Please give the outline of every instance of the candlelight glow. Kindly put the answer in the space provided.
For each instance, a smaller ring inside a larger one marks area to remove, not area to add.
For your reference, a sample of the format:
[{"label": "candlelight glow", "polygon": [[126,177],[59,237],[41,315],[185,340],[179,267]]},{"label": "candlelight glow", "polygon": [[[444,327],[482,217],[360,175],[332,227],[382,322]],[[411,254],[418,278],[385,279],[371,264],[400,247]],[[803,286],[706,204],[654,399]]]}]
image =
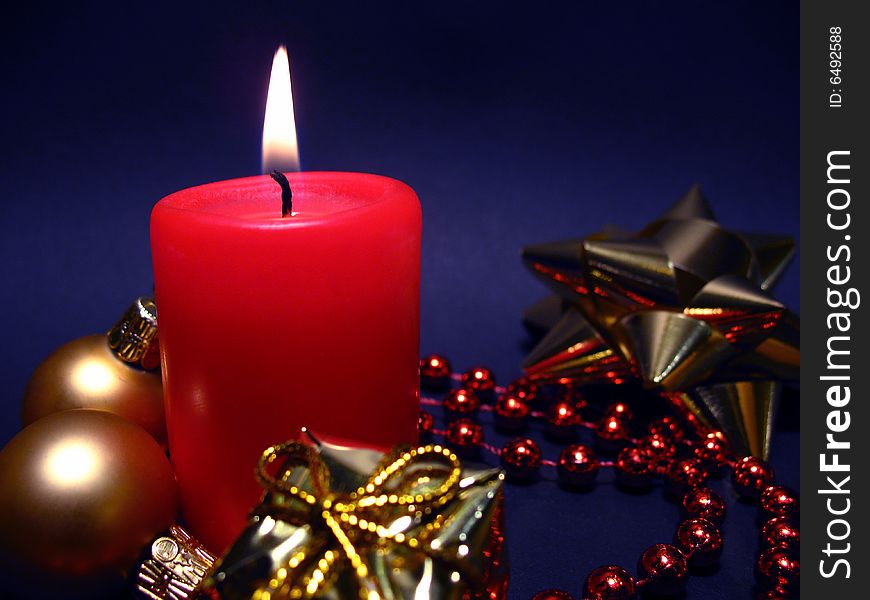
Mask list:
[{"label": "candlelight glow", "polygon": [[298,171],[300,167],[292,93],[289,60],[285,46],[280,46],[274,55],[266,104],[262,143],[262,171],[266,174],[276,169],[282,172]]}]

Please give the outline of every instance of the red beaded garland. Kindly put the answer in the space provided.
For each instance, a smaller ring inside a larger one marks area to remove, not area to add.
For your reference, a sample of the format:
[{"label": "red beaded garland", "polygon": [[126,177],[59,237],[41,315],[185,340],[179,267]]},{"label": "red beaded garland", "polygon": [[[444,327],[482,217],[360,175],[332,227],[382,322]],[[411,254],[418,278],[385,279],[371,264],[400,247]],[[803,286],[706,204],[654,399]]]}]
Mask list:
[{"label": "red beaded garland", "polygon": [[536,442],[530,438],[519,437],[509,441],[500,452],[501,464],[507,475],[512,481],[529,481],[537,472],[542,462],[542,453]]},{"label": "red beaded garland", "polygon": [[604,415],[620,418],[626,421],[630,421],[633,415],[626,403],[618,402],[608,407],[605,411]]},{"label": "red beaded garland", "polygon": [[703,485],[707,478],[707,472],[702,462],[696,458],[691,457],[672,462],[666,472],[665,489],[668,496],[675,500],[682,499],[688,490]]},{"label": "red beaded garland", "polygon": [[693,456],[699,459],[709,469],[714,469],[724,464],[728,456],[728,444],[714,436],[708,436],[699,443],[695,448],[693,452]]},{"label": "red beaded garland", "polygon": [[613,565],[599,567],[590,572],[583,584],[581,595],[582,600],[635,600],[637,596],[637,587],[634,579],[628,571],[621,567]]},{"label": "red beaded garland", "polygon": [[575,488],[587,488],[593,485],[599,472],[600,462],[593,450],[585,445],[577,444],[567,446],[561,453],[557,466],[558,479],[564,486]]},{"label": "red beaded garland", "polygon": [[756,563],[755,573],[758,580],[762,585],[785,592],[792,592],[798,589],[800,570],[800,565],[797,553],[790,548],[779,546],[762,551]]},{"label": "red beaded garland", "polygon": [[[684,592],[689,567],[702,569],[718,563],[724,542],[720,527],[727,509],[720,495],[702,486],[709,474],[729,465],[735,490],[744,498],[758,501],[761,514],[769,518],[761,530],[761,553],[756,564],[756,575],[764,587],[761,591],[768,600],[783,598],[796,591],[799,578],[799,532],[797,523],[789,518],[799,516],[798,494],[785,486],[771,485],[775,474],[768,464],[751,456],[732,462],[726,437],[719,431],[699,431],[699,424],[688,423],[701,439],[686,440],[681,423],[672,417],[663,417],[649,424],[646,435],[639,441],[630,440],[631,410],[621,401],[606,408],[601,419],[593,425],[581,421],[579,412],[586,404],[570,381],[564,380],[561,392],[548,384],[546,397],[556,402],[544,413],[530,411],[530,404],[538,395],[538,383],[524,377],[513,382],[492,407],[497,429],[518,430],[530,416],[544,420],[548,437],[565,439],[575,432],[578,424],[594,430],[597,445],[604,452],[620,453],[616,461],[603,463],[613,467],[619,486],[636,489],[648,486],[656,475],[664,475],[667,494],[680,497],[683,520],[674,535],[674,545],[657,544],[646,549],[638,561],[638,582],[620,566],[599,567],[587,576],[582,592],[584,600],[636,600],[638,589],[658,595],[672,595]],[[448,394],[441,405],[453,420],[443,436],[463,454],[484,448],[500,456],[502,467],[513,482],[532,479],[544,462],[539,446],[530,438],[514,438],[499,451],[483,443],[483,429],[470,418],[480,407],[482,393],[495,399],[495,379],[490,370],[480,367],[462,374],[463,387]],[[602,463],[590,448],[576,443],[563,449],[557,462],[545,461],[548,466],[555,466],[562,485],[573,489],[593,486]],[[559,589],[539,591],[532,600],[571,600],[571,595]],[[421,435],[433,431],[433,415],[421,410],[418,424]],[[675,460],[678,450],[687,448],[692,455]],[[425,360],[421,361],[421,382],[425,376]],[[448,370],[446,382],[455,377]]]},{"label": "red beaded garland", "polygon": [[512,392],[506,392],[499,397],[496,403],[494,410],[495,415],[494,421],[497,428],[504,431],[517,431],[525,428],[525,420],[530,413],[530,409],[527,403],[522,400]]},{"label": "red beaded garland", "polygon": [[672,458],[676,452],[676,448],[672,440],[659,434],[650,434],[640,440],[638,446],[644,449],[657,463],[666,461]]},{"label": "red beaded garland", "polygon": [[588,404],[587,400],[579,390],[577,386],[571,383],[562,383],[560,390],[557,394],[557,399],[564,401],[573,403],[578,413],[589,405]]},{"label": "red beaded garland", "polygon": [[538,386],[534,381],[527,377],[523,377],[515,380],[507,386],[506,393],[514,396],[518,399],[529,405],[530,405],[536,400],[538,393]]},{"label": "red beaded garland", "polygon": [[434,418],[432,414],[426,411],[421,410],[418,417],[418,432],[422,434],[425,433],[431,433],[433,429],[434,425]]},{"label": "red beaded garland", "polygon": [[756,600],[790,600],[794,598],[793,594],[781,588],[777,587],[772,589],[761,590],[754,596]]},{"label": "red beaded garland", "polygon": [[481,426],[469,419],[458,419],[449,423],[446,433],[446,438],[449,443],[456,451],[465,456],[474,456],[477,452],[483,440],[483,431]]},{"label": "red beaded garland", "polygon": [[451,391],[447,394],[443,402],[443,406],[448,415],[451,419],[474,416],[480,406],[480,400],[476,393],[464,388],[459,388]]},{"label": "red beaded garland", "polygon": [[708,430],[704,437],[707,438],[713,438],[726,443],[727,445],[727,438],[723,432],[718,430]]},{"label": "red beaded garland", "polygon": [[799,514],[799,502],[797,493],[787,487],[779,485],[770,485],[761,494],[759,507],[762,513],[769,517],[787,517],[796,518]]},{"label": "red beaded garland", "polygon": [[606,416],[597,422],[595,426],[596,442],[597,447],[605,454],[613,454],[623,447],[628,436],[628,426],[622,419],[612,416]]},{"label": "red beaded garland", "polygon": [[768,464],[761,460],[751,456],[747,456],[736,462],[732,468],[732,482],[736,490],[741,497],[753,500],[758,498],[766,487],[772,483],[774,476],[773,469]]},{"label": "red beaded garland", "polygon": [[763,526],[761,532],[761,542],[764,547],[768,547],[785,546],[794,548],[798,548],[800,543],[800,535],[798,527],[796,523],[787,517],[774,517],[766,522]]},{"label": "red beaded garland", "polygon": [[574,600],[573,596],[569,593],[562,590],[554,589],[546,589],[538,592],[532,596],[532,600]]},{"label": "red beaded garland", "polygon": [[648,433],[655,435],[656,434],[670,438],[676,441],[682,440],[684,436],[684,432],[682,426],[672,417],[665,416],[650,423],[647,428]]},{"label": "red beaded garland", "polygon": [[638,576],[644,589],[654,594],[663,595],[675,595],[683,592],[688,579],[688,569],[686,559],[679,549],[669,544],[655,544],[644,551],[638,562]]},{"label": "red beaded garland", "polygon": [[547,411],[545,415],[545,420],[546,424],[545,431],[546,435],[552,439],[562,441],[572,439],[576,434],[576,425],[579,420],[579,416],[573,402],[565,401],[560,401],[552,405]]},{"label": "red beaded garland", "polygon": [[443,356],[436,354],[430,354],[420,360],[420,368],[421,386],[426,389],[437,391],[445,389],[449,386],[452,369],[448,360]]},{"label": "red beaded garland", "polygon": [[462,386],[473,392],[483,401],[488,402],[494,400],[496,381],[494,373],[488,368],[479,366],[471,369],[462,374],[461,379]]},{"label": "red beaded garland", "polygon": [[681,523],[675,535],[674,543],[687,558],[690,567],[706,568],[716,565],[721,557],[724,543],[722,533],[715,524],[703,518],[692,518]]},{"label": "red beaded garland", "polygon": [[725,519],[726,511],[726,506],[724,501],[721,496],[709,488],[701,487],[696,487],[687,491],[683,498],[681,506],[681,513],[684,519],[693,518],[703,518],[717,525],[721,525]]},{"label": "red beaded garland", "polygon": [[648,453],[637,447],[630,447],[622,450],[619,455],[615,464],[616,470],[616,481],[618,485],[631,490],[640,490],[650,486],[655,472],[653,461]]}]

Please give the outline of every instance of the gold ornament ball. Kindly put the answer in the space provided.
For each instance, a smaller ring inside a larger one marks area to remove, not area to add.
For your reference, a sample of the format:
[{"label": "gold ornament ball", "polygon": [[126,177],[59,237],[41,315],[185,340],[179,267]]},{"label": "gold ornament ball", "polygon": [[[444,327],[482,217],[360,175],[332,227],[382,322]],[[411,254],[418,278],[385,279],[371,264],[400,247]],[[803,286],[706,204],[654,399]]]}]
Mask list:
[{"label": "gold ornament ball", "polygon": [[77,408],[88,408],[108,411],[140,425],[165,447],[166,443],[165,417],[160,374],[126,364],[115,355],[109,347],[106,335],[90,335],[72,341],[60,347],[37,367],[26,387],[22,409],[22,421],[25,426],[52,413]]},{"label": "gold ornament ball", "polygon": [[33,597],[47,597],[48,590],[64,589],[64,596],[95,596],[121,586],[125,574],[156,535],[174,522],[177,511],[177,491],[172,469],[162,448],[145,430],[131,422],[105,411],[77,409],[52,414],[23,429],[0,452],[0,571],[7,570],[0,587],[18,587],[18,593]]}]

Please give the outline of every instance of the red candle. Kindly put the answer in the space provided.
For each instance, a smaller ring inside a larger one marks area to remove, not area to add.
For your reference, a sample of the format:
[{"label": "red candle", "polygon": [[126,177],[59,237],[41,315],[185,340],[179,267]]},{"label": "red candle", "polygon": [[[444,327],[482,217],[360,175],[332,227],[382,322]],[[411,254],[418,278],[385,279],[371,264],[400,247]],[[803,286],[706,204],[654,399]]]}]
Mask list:
[{"label": "red candle", "polygon": [[266,446],[294,437],[302,426],[361,444],[383,447],[416,441],[418,393],[419,284],[421,212],[414,190],[396,180],[366,174],[310,172],[287,174],[293,195],[293,215],[281,217],[281,187],[267,175],[210,184],[177,192],[159,201],[151,216],[151,235],[170,452],[177,476],[186,524],[212,549],[219,552],[238,534],[260,491],[252,473],[257,459]]}]

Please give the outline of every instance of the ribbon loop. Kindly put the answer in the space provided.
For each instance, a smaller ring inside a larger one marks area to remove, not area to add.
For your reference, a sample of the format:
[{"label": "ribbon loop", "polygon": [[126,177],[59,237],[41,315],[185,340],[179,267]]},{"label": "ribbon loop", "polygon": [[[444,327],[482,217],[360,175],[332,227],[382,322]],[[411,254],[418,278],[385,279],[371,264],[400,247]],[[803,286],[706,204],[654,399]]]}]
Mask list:
[{"label": "ribbon loop", "polygon": [[[284,570],[288,581],[281,586],[287,597],[314,597],[332,569],[337,557],[342,555],[350,562],[356,576],[360,595],[367,595],[377,584],[369,579],[370,570],[359,549],[386,539],[419,550],[424,550],[425,534],[437,527],[437,523],[427,525],[416,535],[406,535],[406,527],[395,531],[388,520],[398,509],[409,515],[422,515],[451,501],[459,491],[462,472],[461,463],[454,452],[439,445],[428,445],[406,450],[384,461],[368,480],[353,493],[342,494],[332,490],[329,469],[315,449],[299,442],[292,441],[267,448],[261,456],[256,469],[257,479],[266,490],[303,503],[323,526],[335,543],[326,545],[312,561],[314,569],[295,581],[289,568]],[[312,483],[310,492],[291,482],[289,476],[297,465],[309,470]],[[269,467],[280,459],[284,460],[277,476],[270,474]],[[442,470],[433,466],[432,462],[442,464]]]}]

